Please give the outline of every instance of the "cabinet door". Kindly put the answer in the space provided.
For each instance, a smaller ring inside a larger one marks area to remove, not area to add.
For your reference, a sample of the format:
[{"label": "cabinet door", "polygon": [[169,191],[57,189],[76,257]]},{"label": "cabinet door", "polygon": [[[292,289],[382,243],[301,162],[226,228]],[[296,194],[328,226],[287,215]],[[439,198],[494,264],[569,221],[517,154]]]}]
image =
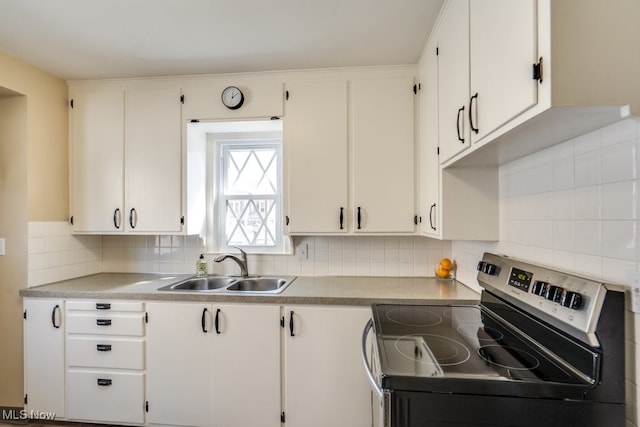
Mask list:
[{"label": "cabinet door", "polygon": [[286,114],[284,124],[285,163],[287,172],[288,233],[336,233],[347,232],[347,81],[331,81],[311,83],[295,83],[287,84]]},{"label": "cabinet door", "polygon": [[287,425],[299,427],[332,426],[367,427],[371,425],[371,396],[361,359],[361,338],[363,329],[371,314],[369,308],[314,306],[288,306],[285,310],[285,318],[287,322],[285,343],[284,368],[285,412]]},{"label": "cabinet door", "polygon": [[182,211],[182,162],[180,90],[175,88],[163,88],[161,89],[132,89],[126,91],[125,171],[126,182],[125,201],[125,230],[135,232],[180,232]]},{"label": "cabinet door", "polygon": [[211,350],[212,331],[213,325],[211,313],[211,306],[207,304],[170,302],[166,303],[150,302],[147,306],[148,317],[147,332],[147,398],[149,405],[147,421],[152,424],[160,424],[176,426],[211,426],[211,365],[212,361]]},{"label": "cabinet door", "polygon": [[71,111],[71,163],[73,232],[103,232],[107,233],[124,231],[123,197],[124,187],[124,92],[121,90],[80,91],[73,95],[73,107]]},{"label": "cabinet door", "polygon": [[57,418],[65,418],[65,399],[64,332],[64,304],[62,300],[38,299],[24,298],[24,307],[26,314],[24,325],[24,350],[25,376],[26,410],[42,413],[55,413]]},{"label": "cabinet door", "polygon": [[228,427],[265,426],[281,427],[281,411],[280,306],[254,304],[252,305],[214,305],[213,357],[211,361],[213,398],[211,402],[212,414],[212,426]]},{"label": "cabinet door", "polygon": [[354,231],[366,233],[388,232],[393,233],[410,233],[414,231],[414,217],[415,213],[414,198],[414,107],[413,80],[409,78],[389,78],[387,79],[355,80],[352,84],[353,179],[353,197]]},{"label": "cabinet door", "polygon": [[420,196],[421,230],[422,234],[433,237],[439,237],[439,211],[440,177],[438,147],[438,67],[437,44],[434,40],[426,49],[420,64],[420,79],[421,85],[420,98],[419,143],[420,151],[419,192]]},{"label": "cabinet door", "polygon": [[478,132],[472,131],[472,141],[476,142],[508,121],[537,103],[538,82],[532,78],[532,65],[537,62],[537,0],[484,0],[470,2],[470,42],[471,96],[477,96],[472,105],[472,113],[474,125]]},{"label": "cabinet door", "polygon": [[444,162],[471,146],[469,131],[468,111],[469,93],[469,0],[453,0],[448,4],[438,28],[437,38],[438,44],[438,66],[439,104],[438,127],[440,147],[440,161]]}]

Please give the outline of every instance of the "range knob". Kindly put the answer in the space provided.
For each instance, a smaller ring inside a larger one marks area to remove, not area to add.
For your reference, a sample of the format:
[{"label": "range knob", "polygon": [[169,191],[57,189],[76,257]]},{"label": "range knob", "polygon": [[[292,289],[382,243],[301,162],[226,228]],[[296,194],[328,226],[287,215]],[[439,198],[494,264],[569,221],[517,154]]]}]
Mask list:
[{"label": "range knob", "polygon": [[576,292],[564,290],[561,296],[560,303],[562,306],[570,308],[575,310],[579,309],[582,305],[582,295]]},{"label": "range knob", "polygon": [[547,282],[541,281],[534,281],[531,292],[536,295],[541,296],[545,296],[549,285]]},{"label": "range knob", "polygon": [[497,266],[493,264],[482,261],[481,260],[478,264],[477,269],[479,271],[492,276],[495,275],[499,274],[499,270]]},{"label": "range knob", "polygon": [[564,289],[558,286],[557,286],[549,285],[551,286],[547,286],[547,291],[545,297],[549,300],[555,302],[560,302]]}]

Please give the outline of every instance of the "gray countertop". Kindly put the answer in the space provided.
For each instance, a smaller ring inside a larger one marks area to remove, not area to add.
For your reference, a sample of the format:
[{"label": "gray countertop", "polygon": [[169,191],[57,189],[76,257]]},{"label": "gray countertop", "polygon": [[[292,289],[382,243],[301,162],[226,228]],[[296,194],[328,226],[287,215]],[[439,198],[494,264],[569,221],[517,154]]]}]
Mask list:
[{"label": "gray countertop", "polygon": [[21,290],[19,295],[26,297],[112,299],[183,301],[268,303],[277,304],[368,305],[377,303],[400,304],[478,304],[480,296],[477,292],[458,282],[436,280],[432,277],[363,277],[343,276],[297,277],[281,294],[240,294],[222,291],[202,292],[168,292],[158,291],[159,288],[192,276],[187,274],[180,275],[131,273],[102,273]]}]

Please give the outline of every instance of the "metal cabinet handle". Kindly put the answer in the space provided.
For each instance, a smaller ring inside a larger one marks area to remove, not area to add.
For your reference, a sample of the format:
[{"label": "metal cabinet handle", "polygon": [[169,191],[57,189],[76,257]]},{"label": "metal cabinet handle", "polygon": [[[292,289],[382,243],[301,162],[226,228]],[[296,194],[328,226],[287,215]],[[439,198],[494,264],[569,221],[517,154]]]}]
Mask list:
[{"label": "metal cabinet handle", "polygon": [[465,106],[462,106],[458,111],[456,122],[457,134],[458,139],[461,143],[465,143],[464,135],[461,135],[461,133],[460,118],[464,116],[464,112]]},{"label": "metal cabinet handle", "polygon": [[339,221],[340,223],[340,230],[343,230],[344,228],[343,224],[344,222],[344,208],[342,207],[340,207]]},{"label": "metal cabinet handle", "polygon": [[361,229],[361,218],[362,220],[361,211],[361,207],[357,207],[357,229]]},{"label": "metal cabinet handle", "polygon": [[96,350],[100,352],[112,351],[112,346],[109,344],[97,344],[96,346]]},{"label": "metal cabinet handle", "polygon": [[98,378],[97,381],[97,385],[100,386],[108,386],[112,385],[112,380],[110,379]]},{"label": "metal cabinet handle", "polygon": [[113,220],[114,226],[116,229],[120,229],[121,217],[120,209],[118,208],[116,208],[113,215]]},{"label": "metal cabinet handle", "polygon": [[216,334],[220,334],[221,332],[219,328],[219,316],[221,311],[222,310],[218,308],[216,311],[215,322],[214,321]]},{"label": "metal cabinet handle", "polygon": [[109,303],[96,303],[96,310],[110,310],[111,308],[111,304]]},{"label": "metal cabinet handle", "polygon": [[61,306],[57,305],[53,308],[52,312],[51,317],[52,326],[57,329],[61,328],[60,327],[60,321],[56,322],[56,313],[57,311],[60,315],[60,307]]},{"label": "metal cabinet handle", "polygon": [[478,135],[479,131],[478,127],[474,126],[473,114],[473,110],[474,100],[475,98],[475,106],[476,126],[477,124],[477,109],[478,93],[476,93],[470,98],[469,109],[469,119],[471,131]]},{"label": "metal cabinet handle", "polygon": [[294,311],[291,311],[290,314],[289,326],[290,330],[290,336],[293,337],[295,336],[294,329]]},{"label": "metal cabinet handle", "polygon": [[436,203],[435,203],[431,205],[430,210],[429,216],[430,226],[432,230],[436,231],[436,228],[434,224],[434,218],[433,216],[435,211],[436,205]]},{"label": "metal cabinet handle", "polygon": [[96,322],[97,325],[100,326],[109,326],[112,324],[112,320],[110,319],[97,319]]},{"label": "metal cabinet handle", "polygon": [[133,209],[130,209],[129,220],[129,224],[131,228],[131,229],[135,229],[135,228],[137,225],[137,212],[135,208],[131,208]]},{"label": "metal cabinet handle", "polygon": [[203,334],[208,332],[206,329],[206,314],[208,310],[207,308],[204,308],[202,312],[201,321],[201,326]]}]

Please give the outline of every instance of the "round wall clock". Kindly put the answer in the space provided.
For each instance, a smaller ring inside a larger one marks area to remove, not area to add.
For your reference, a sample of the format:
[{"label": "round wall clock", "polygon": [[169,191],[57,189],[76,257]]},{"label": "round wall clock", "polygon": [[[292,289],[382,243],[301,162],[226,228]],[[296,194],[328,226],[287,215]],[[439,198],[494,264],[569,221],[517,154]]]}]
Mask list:
[{"label": "round wall clock", "polygon": [[241,90],[237,87],[233,86],[229,86],[223,90],[221,95],[221,99],[224,105],[228,108],[233,110],[238,109],[243,105],[244,101],[244,96]]}]

